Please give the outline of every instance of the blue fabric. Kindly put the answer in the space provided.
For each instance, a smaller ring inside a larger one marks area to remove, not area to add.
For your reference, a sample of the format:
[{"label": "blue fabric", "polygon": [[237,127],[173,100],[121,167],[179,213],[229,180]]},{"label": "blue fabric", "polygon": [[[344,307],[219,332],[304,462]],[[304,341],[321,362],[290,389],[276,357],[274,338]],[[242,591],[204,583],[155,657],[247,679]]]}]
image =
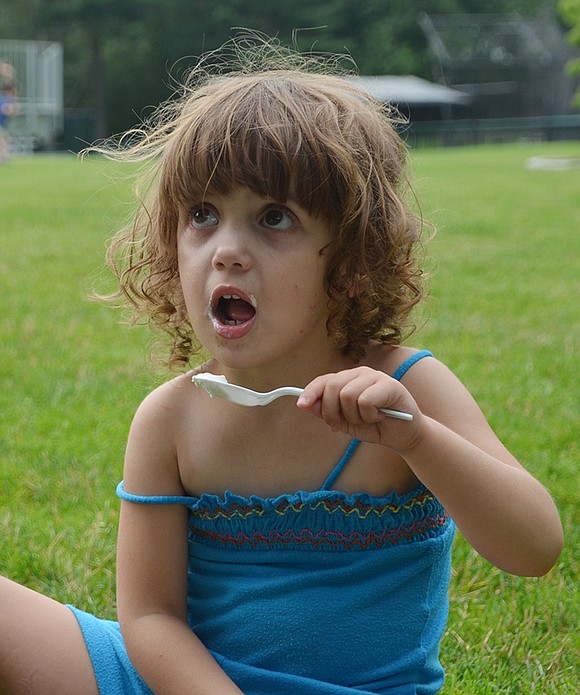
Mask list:
[{"label": "blue fabric", "polygon": [[69,605],[78,622],[87,645],[100,692],[106,695],[129,694],[154,695],[132,666],[128,658],[124,643],[118,623],[101,619]]},{"label": "blue fabric", "polygon": [[361,442],[360,440],[355,438],[350,443],[340,460],[331,472],[322,486],[320,490],[329,490],[337,479],[354,454]]},{"label": "blue fabric", "polygon": [[0,94],[0,128],[5,128],[8,118],[6,110],[6,107],[11,103],[12,99],[1,93]]},{"label": "blue fabric", "polygon": [[416,363],[426,357],[433,357],[433,355],[430,351],[426,350],[420,350],[412,355],[399,366],[397,370],[393,373],[392,378],[400,381],[403,377],[409,370]]},{"label": "blue fabric", "polygon": [[[438,648],[447,617],[447,602],[453,523],[437,500],[421,485],[407,495],[378,498],[362,493],[350,496],[338,491],[300,492],[273,498],[203,495],[199,498],[146,497],[147,504],[183,503],[189,508],[189,624],[246,695],[331,693],[335,695],[362,692],[404,695],[437,692],[443,681],[443,672],[438,660]],[[125,492],[121,484],[118,494],[128,502],[142,502],[144,498]]]},{"label": "blue fabric", "polygon": [[[131,495],[119,483],[117,494],[129,503],[185,505],[188,509],[188,623],[245,695],[353,695],[360,692],[387,695],[431,695],[439,691],[444,679],[437,652],[448,614],[448,589],[454,524],[442,506],[422,484],[403,497],[394,493],[380,499],[363,492],[351,496],[336,490],[301,491],[272,498],[244,497],[227,491],[223,496],[204,494],[199,497]],[[126,656],[117,624],[100,620],[73,609],[83,629],[102,694],[149,695],[150,691],[138,677]],[[359,444],[353,441],[329,477],[337,475],[351,458]]]}]

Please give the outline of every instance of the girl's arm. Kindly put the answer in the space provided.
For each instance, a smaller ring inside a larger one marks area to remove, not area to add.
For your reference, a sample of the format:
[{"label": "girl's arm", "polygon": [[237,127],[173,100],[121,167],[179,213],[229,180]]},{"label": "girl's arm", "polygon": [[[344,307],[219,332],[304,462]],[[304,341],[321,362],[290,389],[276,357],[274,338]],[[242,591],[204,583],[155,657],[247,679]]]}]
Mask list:
[{"label": "girl's arm", "polygon": [[[187,510],[180,505],[146,505],[122,502],[118,546],[117,573],[118,615],[128,654],[137,670],[156,694],[173,693],[240,695],[241,692],[221,668],[187,624],[186,608],[187,590]],[[124,487],[130,493],[147,495],[184,495],[178,472],[173,433],[176,426],[175,408],[170,405],[176,388],[171,382],[154,391],[141,405],[132,424],[127,446],[124,475]]]},{"label": "girl's arm", "polygon": [[[561,551],[563,540],[560,519],[553,501],[543,486],[523,468],[499,441],[468,391],[448,369],[435,359],[425,359],[417,363],[403,378],[404,384],[391,379],[382,372],[363,367],[317,378],[307,387],[298,405],[321,417],[331,428],[372,443],[384,445],[396,451],[446,508],[463,534],[478,552],[501,569],[516,574],[538,576],[546,573],[555,563]],[[413,412],[413,423],[394,420],[377,411],[380,406]]]}]

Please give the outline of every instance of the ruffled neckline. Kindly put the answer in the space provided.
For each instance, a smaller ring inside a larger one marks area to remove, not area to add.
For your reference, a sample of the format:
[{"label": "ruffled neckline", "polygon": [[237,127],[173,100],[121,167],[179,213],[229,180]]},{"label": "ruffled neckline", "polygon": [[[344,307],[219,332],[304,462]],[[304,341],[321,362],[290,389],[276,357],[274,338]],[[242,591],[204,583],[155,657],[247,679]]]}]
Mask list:
[{"label": "ruffled neckline", "polygon": [[199,496],[184,497],[197,506],[230,506],[235,503],[245,506],[259,506],[265,508],[277,508],[282,504],[294,505],[298,503],[311,502],[326,499],[341,501],[347,504],[355,504],[390,505],[403,506],[428,490],[422,483],[418,483],[410,492],[401,495],[395,491],[391,492],[384,496],[377,497],[367,492],[359,492],[350,494],[339,490],[321,490],[309,491],[301,490],[291,493],[285,493],[275,496],[265,496],[253,495],[247,496],[227,490],[222,494],[203,493]]}]

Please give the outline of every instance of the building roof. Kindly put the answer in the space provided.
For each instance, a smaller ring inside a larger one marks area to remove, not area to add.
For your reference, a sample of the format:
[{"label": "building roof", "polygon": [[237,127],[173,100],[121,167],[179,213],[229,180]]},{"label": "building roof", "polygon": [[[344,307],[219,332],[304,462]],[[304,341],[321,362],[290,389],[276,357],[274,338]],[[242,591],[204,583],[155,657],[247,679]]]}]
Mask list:
[{"label": "building roof", "polygon": [[379,100],[399,105],[419,106],[440,105],[464,105],[472,102],[472,96],[464,92],[414,76],[384,75],[382,76],[363,76],[351,78],[363,89]]}]

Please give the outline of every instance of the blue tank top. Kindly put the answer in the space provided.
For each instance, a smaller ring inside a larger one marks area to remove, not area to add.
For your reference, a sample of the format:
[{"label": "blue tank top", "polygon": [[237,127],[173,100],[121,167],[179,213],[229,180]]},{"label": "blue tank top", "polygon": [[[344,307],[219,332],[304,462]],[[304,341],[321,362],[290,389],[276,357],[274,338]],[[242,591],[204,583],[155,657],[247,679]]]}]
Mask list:
[{"label": "blue tank top", "polygon": [[[405,496],[394,493],[378,498],[365,493],[350,495],[329,488],[355,454],[360,442],[354,439],[319,491],[298,491],[270,498],[256,496],[244,497],[227,491],[223,496],[203,494],[199,497],[131,495],[120,482],[117,495],[129,502],[148,504],[180,504],[188,507],[188,620],[190,626],[246,695],[345,695],[363,692],[394,695],[436,694],[443,682],[443,671],[437,654],[447,619],[451,548],[455,525],[437,499],[421,484]],[[393,376],[399,380],[417,360],[432,354],[422,350],[405,362]]]}]

